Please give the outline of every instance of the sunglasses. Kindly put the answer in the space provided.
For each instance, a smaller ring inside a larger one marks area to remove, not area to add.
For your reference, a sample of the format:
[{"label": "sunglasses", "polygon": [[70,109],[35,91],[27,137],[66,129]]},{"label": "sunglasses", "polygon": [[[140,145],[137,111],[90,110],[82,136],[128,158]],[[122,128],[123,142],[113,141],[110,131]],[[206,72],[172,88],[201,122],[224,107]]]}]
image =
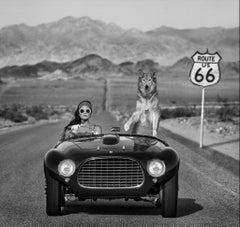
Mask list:
[{"label": "sunglasses", "polygon": [[80,109],[80,113],[84,113],[84,112],[89,114],[91,111],[90,109]]}]

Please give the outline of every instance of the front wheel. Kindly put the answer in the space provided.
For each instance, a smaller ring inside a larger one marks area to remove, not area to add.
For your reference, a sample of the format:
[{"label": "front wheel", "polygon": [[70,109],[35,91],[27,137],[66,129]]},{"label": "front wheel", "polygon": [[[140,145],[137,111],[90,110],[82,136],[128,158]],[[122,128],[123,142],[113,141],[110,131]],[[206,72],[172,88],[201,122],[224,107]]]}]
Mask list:
[{"label": "front wheel", "polygon": [[49,215],[60,215],[61,213],[62,194],[62,186],[58,181],[51,177],[49,173],[46,170],[46,213]]},{"label": "front wheel", "polygon": [[167,182],[164,184],[163,189],[162,211],[162,215],[165,217],[176,217],[177,213],[177,209],[178,191],[178,170],[173,177]]}]

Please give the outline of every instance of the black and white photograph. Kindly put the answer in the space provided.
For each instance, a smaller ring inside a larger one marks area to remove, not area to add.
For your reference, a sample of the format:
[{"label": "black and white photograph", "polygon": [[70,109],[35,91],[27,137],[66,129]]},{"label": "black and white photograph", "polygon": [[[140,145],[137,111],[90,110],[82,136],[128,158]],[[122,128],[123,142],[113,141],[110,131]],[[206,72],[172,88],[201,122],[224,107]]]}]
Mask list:
[{"label": "black and white photograph", "polygon": [[49,227],[71,226],[90,227],[166,227],[236,227],[240,226],[239,211],[239,56],[239,0],[0,0],[0,223],[0,227]]}]

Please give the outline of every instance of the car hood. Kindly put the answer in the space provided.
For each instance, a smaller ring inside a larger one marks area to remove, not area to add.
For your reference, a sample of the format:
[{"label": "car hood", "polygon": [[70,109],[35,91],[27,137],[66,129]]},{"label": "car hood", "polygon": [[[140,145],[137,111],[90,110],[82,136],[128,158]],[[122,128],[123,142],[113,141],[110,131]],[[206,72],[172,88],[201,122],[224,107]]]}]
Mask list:
[{"label": "car hood", "polygon": [[77,169],[81,165],[83,161],[93,158],[103,158],[109,157],[113,158],[118,157],[134,159],[138,161],[145,169],[148,161],[151,159],[159,159],[165,162],[166,167],[166,171],[169,171],[176,167],[176,165],[179,161],[179,157],[177,153],[174,149],[170,147],[164,142],[154,137],[144,136],[133,136],[111,135],[101,135],[87,138],[80,138],[70,139],[61,143],[50,150],[45,154],[45,166],[50,169],[56,174],[58,174],[58,163],[65,159],[70,159],[74,161]]}]

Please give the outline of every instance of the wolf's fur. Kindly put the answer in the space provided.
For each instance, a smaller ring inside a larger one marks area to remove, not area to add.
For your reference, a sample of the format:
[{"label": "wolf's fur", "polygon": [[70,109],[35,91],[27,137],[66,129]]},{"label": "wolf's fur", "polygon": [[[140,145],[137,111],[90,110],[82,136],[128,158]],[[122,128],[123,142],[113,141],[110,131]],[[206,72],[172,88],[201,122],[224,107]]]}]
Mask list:
[{"label": "wolf's fur", "polygon": [[138,89],[137,96],[138,94],[138,99],[136,103],[136,110],[131,116],[124,126],[125,131],[128,131],[134,122],[133,133],[150,135],[157,136],[157,132],[159,125],[160,118],[160,114],[159,101],[157,91],[157,82],[155,72],[146,73],[139,69],[138,74],[139,74],[138,81]]}]

